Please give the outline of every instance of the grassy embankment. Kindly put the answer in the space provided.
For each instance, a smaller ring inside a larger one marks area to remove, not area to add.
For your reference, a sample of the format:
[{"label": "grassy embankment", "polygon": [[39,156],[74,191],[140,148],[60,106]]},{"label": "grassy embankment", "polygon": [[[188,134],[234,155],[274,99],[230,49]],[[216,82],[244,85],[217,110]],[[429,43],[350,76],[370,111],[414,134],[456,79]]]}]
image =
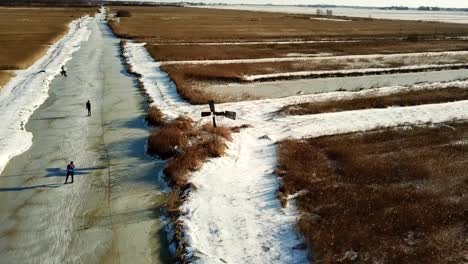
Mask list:
[{"label": "grassy embankment", "polygon": [[49,47],[68,32],[68,25],[71,21],[87,14],[93,14],[97,10],[93,8],[48,8],[44,7],[38,8],[32,8],[23,7],[19,8],[0,8],[0,86],[6,84],[11,77],[14,76],[13,70],[26,69],[41,57],[42,57]]},{"label": "grassy embankment", "polygon": [[284,185],[280,188],[279,197],[286,203],[285,196],[303,191],[296,199],[298,208],[302,213],[297,225],[305,237],[309,247],[314,253],[317,262],[326,263],[461,263],[466,259],[466,237],[468,224],[464,207],[467,203],[468,179],[466,171],[468,164],[468,123],[453,123],[439,126],[404,128],[331,136],[301,140],[286,140],[280,143],[278,175],[283,179]]},{"label": "grassy embankment", "polygon": [[[346,22],[315,20],[306,15],[279,14],[259,12],[173,7],[112,7],[113,11],[123,9],[130,11],[131,16],[121,18],[119,22],[110,22],[111,27],[118,36],[148,43],[147,49],[156,60],[191,60],[284,57],[291,53],[315,54],[332,53],[337,55],[358,54],[417,52],[453,50],[466,50],[467,46],[466,42],[457,40],[447,40],[447,37],[462,36],[468,34],[468,29],[460,24],[408,21],[398,21],[356,18]],[[179,93],[186,99],[195,104],[203,104],[212,99],[220,102],[228,100],[221,95],[204,93],[202,87],[214,82],[237,82],[241,76],[255,72],[276,72],[303,69],[300,63],[287,63],[247,64],[196,66],[190,65],[164,66],[163,68],[176,83]],[[319,40],[324,38],[344,40],[355,39],[362,40],[362,42],[341,43],[320,43],[279,45],[275,44],[247,45],[175,45],[181,42],[197,43],[205,42],[273,41],[308,40]],[[341,66],[332,63],[328,65],[311,66],[308,68],[331,69]],[[429,41],[418,41],[418,39],[432,39]],[[377,40],[369,39],[384,38]]]}]

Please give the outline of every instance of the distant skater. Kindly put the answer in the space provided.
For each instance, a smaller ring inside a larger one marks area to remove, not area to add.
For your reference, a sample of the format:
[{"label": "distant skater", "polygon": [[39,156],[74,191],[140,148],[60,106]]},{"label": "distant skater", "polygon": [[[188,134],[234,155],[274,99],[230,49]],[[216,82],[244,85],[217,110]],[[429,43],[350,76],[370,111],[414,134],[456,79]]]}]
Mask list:
[{"label": "distant skater", "polygon": [[88,116],[91,116],[91,104],[89,100],[86,102],[86,108],[88,112]]},{"label": "distant skater", "polygon": [[71,183],[75,182],[74,181],[74,176],[75,164],[74,166],[73,161],[72,161],[67,165],[67,169],[66,180],[64,184],[67,184],[69,176],[71,176]]},{"label": "distant skater", "polygon": [[67,77],[67,74],[65,69],[63,65],[61,67],[61,72],[60,72],[62,76]]}]

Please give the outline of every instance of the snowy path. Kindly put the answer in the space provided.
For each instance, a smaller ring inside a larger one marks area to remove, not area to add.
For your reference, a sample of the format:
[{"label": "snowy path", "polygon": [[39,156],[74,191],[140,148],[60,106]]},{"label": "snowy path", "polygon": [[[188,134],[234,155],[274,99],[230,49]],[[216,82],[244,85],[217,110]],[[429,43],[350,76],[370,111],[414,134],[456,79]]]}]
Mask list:
[{"label": "snowy path", "polygon": [[[415,125],[430,122],[442,122],[458,119],[468,120],[468,101],[410,107],[398,107],[383,109],[373,109],[315,115],[282,117],[275,114],[282,106],[307,101],[321,101],[333,98],[349,98],[357,93],[335,92],[333,93],[223,104],[217,105],[218,111],[230,110],[238,112],[238,120],[234,121],[223,119],[218,122],[227,125],[250,124],[252,128],[245,129],[235,136],[225,157],[212,159],[197,172],[192,175],[191,180],[196,187],[183,207],[184,214],[181,218],[184,222],[186,234],[196,263],[306,263],[307,252],[292,249],[302,242],[294,229],[295,219],[298,215],[293,206],[282,209],[276,196],[278,184],[276,177],[273,173],[277,160],[275,143],[279,140],[286,138],[312,137],[403,125]],[[128,43],[126,47],[126,56],[136,72],[140,73],[148,93],[156,106],[173,118],[180,114],[184,114],[201,121],[200,114],[201,110],[207,110],[207,106],[191,106],[181,100],[175,93],[175,86],[147,53],[142,44]],[[457,82],[417,85],[410,87],[391,87],[375,89],[359,92],[365,96],[389,94],[404,90],[433,89],[441,89],[456,85],[467,87],[467,82]]]},{"label": "snowy path", "polygon": [[[34,135],[30,149],[10,160],[0,176],[0,236],[0,262],[6,263],[168,263],[167,250],[159,208],[165,199],[160,191],[160,183],[157,177],[163,167],[145,154],[145,146],[149,131],[144,122],[144,99],[135,84],[134,78],[128,75],[120,62],[118,40],[98,17],[89,22],[90,36],[67,64],[69,77],[65,78],[58,76],[51,82],[47,100],[34,112],[25,128]],[[71,159],[77,166],[74,184],[63,185],[64,168]],[[83,103],[89,99],[93,103],[93,116],[87,118]],[[33,81],[31,89],[38,88]]]}]

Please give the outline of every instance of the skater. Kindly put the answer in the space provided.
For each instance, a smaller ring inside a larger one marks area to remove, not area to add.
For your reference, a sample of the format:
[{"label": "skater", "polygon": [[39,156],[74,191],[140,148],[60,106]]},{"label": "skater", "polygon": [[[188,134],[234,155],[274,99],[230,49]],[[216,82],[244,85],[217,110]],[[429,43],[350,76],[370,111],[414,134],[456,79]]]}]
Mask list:
[{"label": "skater", "polygon": [[65,69],[63,65],[61,67],[61,75],[65,77],[67,77],[67,74]]},{"label": "skater", "polygon": [[91,104],[89,100],[86,102],[86,108],[88,112],[88,116],[91,116]]},{"label": "skater", "polygon": [[67,169],[66,180],[64,184],[67,184],[68,180],[68,177],[71,176],[71,183],[75,182],[74,181],[74,174],[75,164],[74,166],[73,161],[72,161],[67,165]]}]

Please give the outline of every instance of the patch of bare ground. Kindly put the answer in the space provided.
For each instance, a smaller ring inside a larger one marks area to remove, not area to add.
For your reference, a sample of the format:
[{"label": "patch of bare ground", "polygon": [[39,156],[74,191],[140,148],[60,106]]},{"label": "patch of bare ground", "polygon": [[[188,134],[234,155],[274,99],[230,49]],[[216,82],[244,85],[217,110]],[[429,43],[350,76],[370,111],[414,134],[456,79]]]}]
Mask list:
[{"label": "patch of bare ground", "polygon": [[218,60],[241,59],[250,59],[278,57],[286,57],[292,54],[299,54],[314,55],[318,54],[349,55],[387,54],[404,53],[429,52],[454,51],[468,50],[468,42],[459,40],[428,40],[415,42],[411,42],[403,40],[396,40],[387,39],[383,40],[364,40],[357,42],[300,43],[294,44],[266,44],[244,45],[200,45],[148,44],[146,47],[152,57],[162,61],[193,60]]},{"label": "patch of bare ground", "polygon": [[310,102],[285,106],[280,109],[279,113],[285,115],[303,115],[356,110],[375,108],[384,108],[396,106],[411,106],[427,104],[442,103],[464,100],[468,100],[468,89],[457,87],[448,87],[450,88],[438,89],[432,89],[412,91],[407,91],[389,95],[372,97],[355,95],[353,98],[349,99],[329,100],[322,102]]},{"label": "patch of bare ground", "polygon": [[8,82],[9,80],[15,76],[15,74],[13,72],[9,71],[0,71],[0,88],[4,87]]},{"label": "patch of bare ground", "polygon": [[0,70],[14,70],[27,68],[42,56],[50,46],[68,32],[68,25],[71,21],[87,14],[94,14],[97,10],[93,8],[48,8],[44,7],[38,8],[30,8],[23,7],[19,8],[0,8]]},{"label": "patch of bare ground", "polygon": [[285,140],[280,143],[279,152],[279,165],[277,173],[282,179],[281,198],[302,191],[296,198],[297,207],[302,212],[297,224],[314,256],[316,263],[463,263],[466,259],[466,237],[468,225],[466,215],[466,209],[468,186],[468,122],[424,127],[408,127],[323,137],[300,140]]}]

